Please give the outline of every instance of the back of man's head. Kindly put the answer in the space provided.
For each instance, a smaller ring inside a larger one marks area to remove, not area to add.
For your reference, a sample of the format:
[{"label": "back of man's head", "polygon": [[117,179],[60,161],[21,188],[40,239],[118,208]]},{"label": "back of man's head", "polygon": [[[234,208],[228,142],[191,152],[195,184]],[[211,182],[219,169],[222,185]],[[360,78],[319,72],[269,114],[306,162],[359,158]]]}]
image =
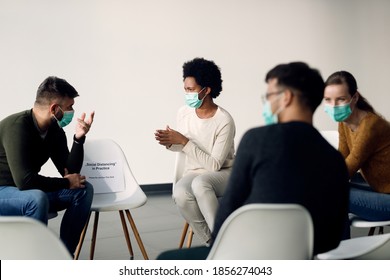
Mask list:
[{"label": "back of man's head", "polygon": [[267,82],[271,79],[277,78],[278,86],[288,88],[298,95],[300,102],[314,113],[316,109],[320,104],[322,102],[325,84],[318,70],[310,67],[305,62],[293,62],[286,64],[279,64],[267,73],[265,80]]},{"label": "back of man's head", "polygon": [[53,76],[49,76],[39,85],[36,96],[36,103],[42,105],[49,104],[52,100],[66,98],[64,97],[73,98],[79,96],[78,93],[73,86],[69,84],[66,80]]}]

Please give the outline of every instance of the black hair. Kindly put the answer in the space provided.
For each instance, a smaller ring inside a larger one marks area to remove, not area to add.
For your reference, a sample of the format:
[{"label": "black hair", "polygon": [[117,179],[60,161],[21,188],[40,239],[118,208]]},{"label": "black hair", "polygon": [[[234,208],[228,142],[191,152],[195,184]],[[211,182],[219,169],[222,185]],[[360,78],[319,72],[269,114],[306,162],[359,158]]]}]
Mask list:
[{"label": "black hair", "polygon": [[[325,84],[326,86],[331,85],[340,85],[344,84],[348,87],[348,92],[351,96],[352,97],[358,90],[357,84],[356,80],[352,74],[346,71],[337,71],[329,76],[326,81]],[[356,104],[357,108],[361,109],[362,110],[377,114],[374,109],[373,106],[359,93],[359,98]]]},{"label": "black hair", "polygon": [[36,103],[41,104],[46,104],[55,99],[68,97],[69,98],[74,98],[80,95],[78,93],[73,86],[69,84],[66,80],[53,76],[49,76],[39,85],[36,96]]},{"label": "black hair", "polygon": [[203,58],[195,58],[194,60],[188,61],[183,64],[183,80],[188,77],[193,77],[198,85],[202,87],[209,87],[211,90],[210,95],[212,98],[216,98],[222,90],[222,82],[220,68],[212,61],[206,60]]},{"label": "black hair", "polygon": [[303,105],[307,107],[314,113],[316,109],[321,103],[323,99],[324,87],[325,89],[324,82],[319,72],[317,69],[311,68],[304,62],[293,62],[286,64],[280,64],[275,67],[268,72],[266,76],[265,81],[267,82],[271,79],[276,78],[278,85],[283,87],[290,88],[300,99]]}]

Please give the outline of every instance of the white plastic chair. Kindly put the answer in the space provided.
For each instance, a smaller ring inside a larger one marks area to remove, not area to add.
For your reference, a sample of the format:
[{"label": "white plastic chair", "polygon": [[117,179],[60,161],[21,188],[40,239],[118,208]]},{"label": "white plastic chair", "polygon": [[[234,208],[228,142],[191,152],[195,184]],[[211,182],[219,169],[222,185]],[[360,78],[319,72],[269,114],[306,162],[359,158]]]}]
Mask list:
[{"label": "white plastic chair", "polygon": [[374,235],[376,227],[377,228],[378,226],[378,234],[383,234],[384,232],[384,226],[390,226],[390,220],[384,221],[369,221],[359,217],[353,214],[350,214],[350,222],[352,227],[361,228],[369,228],[368,236],[369,235]]},{"label": "white plastic chair", "polygon": [[[95,247],[97,230],[99,217],[99,212],[118,211],[119,213],[124,233],[131,259],[134,256],[130,240],[129,233],[124,216],[126,214],[144,259],[148,259],[147,254],[137,228],[129,210],[131,209],[138,208],[146,203],[147,197],[140,187],[133,175],[130,168],[125,155],[119,145],[111,139],[97,139],[95,140],[87,140],[84,146],[84,162],[81,174],[86,176],[88,181],[93,185],[95,191],[91,208],[91,213],[95,211],[95,218],[92,237],[90,253],[90,259],[93,259]],[[89,221],[89,217],[86,225],[81,235],[79,243],[75,253],[75,259],[78,259],[85,236]]]},{"label": "white plastic chair", "polygon": [[207,258],[209,260],[286,260],[290,259],[301,260],[307,260],[313,258],[314,235],[313,226],[310,214],[304,207],[296,204],[266,204],[256,203],[242,206],[232,213],[224,222],[219,232]]},{"label": "white plastic chair", "polygon": [[390,260],[390,234],[381,234],[383,235],[378,235],[359,237],[341,241],[338,247],[328,252],[322,253],[317,255],[314,259],[323,260],[343,260],[347,259],[374,260]]},{"label": "white plastic chair", "polygon": [[[176,183],[176,182],[182,178],[184,171],[186,157],[184,153],[182,152],[177,152],[175,161],[173,185],[172,192],[174,188]],[[184,243],[187,236],[187,247],[190,248],[192,243],[193,235],[194,234],[191,228],[187,222],[185,220],[181,236],[179,243],[179,248],[183,248]]]},{"label": "white plastic chair", "polygon": [[56,234],[41,222],[31,218],[22,216],[0,216],[0,260],[71,260],[72,258],[65,246]]},{"label": "white plastic chair", "polygon": [[336,149],[338,149],[339,141],[339,134],[337,130],[324,130],[320,131],[321,135]]}]

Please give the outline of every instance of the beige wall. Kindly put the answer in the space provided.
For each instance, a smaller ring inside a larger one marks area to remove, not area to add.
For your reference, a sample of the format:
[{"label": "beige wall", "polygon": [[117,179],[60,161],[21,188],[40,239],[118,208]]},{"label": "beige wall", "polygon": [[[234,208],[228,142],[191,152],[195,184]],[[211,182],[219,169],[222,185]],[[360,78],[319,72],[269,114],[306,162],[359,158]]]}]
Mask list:
[{"label": "beige wall", "polygon": [[[269,69],[279,63],[301,60],[320,70],[324,78],[336,70],[348,70],[356,76],[361,93],[386,117],[390,119],[390,97],[387,84],[390,73],[390,1],[384,0],[208,0],[85,0],[81,1],[25,0],[0,0],[0,81],[1,89],[0,118],[32,106],[38,84],[49,75],[56,75],[66,79],[78,89],[80,97],[76,99],[76,114],[85,111],[96,110],[96,119],[89,137],[109,137],[115,139],[124,149],[137,180],[142,184],[163,183],[172,181],[174,154],[167,151],[155,142],[153,135],[155,129],[164,127],[168,124],[174,128],[176,111],[183,103],[181,69],[183,62],[199,56],[214,60],[221,68],[224,82],[224,90],[216,102],[232,113],[236,122],[237,130],[236,145],[247,129],[262,124],[260,95],[265,91],[264,75]],[[318,129],[333,129],[337,126],[327,118],[321,105],[315,116],[315,124]],[[70,124],[66,130],[69,136],[73,134],[74,125]],[[45,172],[55,174],[49,166]]]}]

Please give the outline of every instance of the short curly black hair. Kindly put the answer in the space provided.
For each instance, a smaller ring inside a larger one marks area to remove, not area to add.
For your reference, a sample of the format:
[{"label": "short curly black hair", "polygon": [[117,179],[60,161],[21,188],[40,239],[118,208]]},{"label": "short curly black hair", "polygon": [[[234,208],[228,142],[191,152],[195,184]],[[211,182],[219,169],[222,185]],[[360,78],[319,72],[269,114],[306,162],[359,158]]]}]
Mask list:
[{"label": "short curly black hair", "polygon": [[183,80],[189,77],[193,77],[198,85],[202,87],[209,87],[211,90],[210,95],[212,98],[216,98],[222,90],[222,82],[220,68],[212,61],[206,60],[203,58],[194,58],[193,60],[185,62],[183,65]]}]

